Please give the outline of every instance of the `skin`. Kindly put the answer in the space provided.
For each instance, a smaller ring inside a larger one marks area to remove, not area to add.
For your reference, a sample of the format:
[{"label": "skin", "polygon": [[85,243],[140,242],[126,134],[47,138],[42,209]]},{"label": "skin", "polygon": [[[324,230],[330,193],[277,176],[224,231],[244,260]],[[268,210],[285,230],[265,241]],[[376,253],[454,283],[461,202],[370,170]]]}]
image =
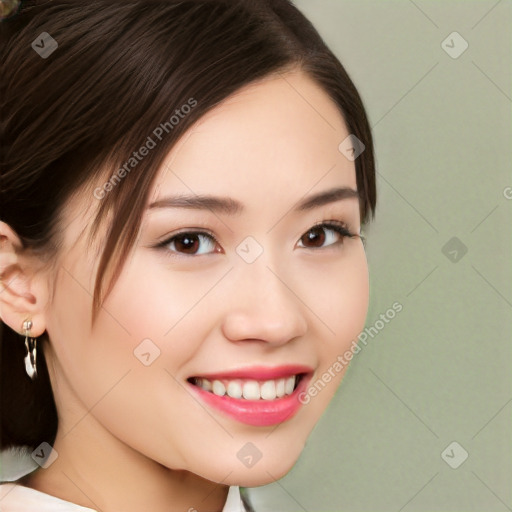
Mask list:
[{"label": "skin", "polygon": [[[331,399],[346,370],[340,372],[293,417],[276,427],[247,426],[195,400],[184,384],[189,376],[259,365],[268,366],[296,363],[314,367],[313,383],[345,352],[364,326],[369,295],[367,262],[361,238],[342,238],[327,227],[320,234],[326,237],[315,246],[304,237],[316,223],[328,220],[345,222],[352,233],[360,233],[358,198],[346,199],[295,214],[290,210],[303,196],[337,187],[356,187],[355,166],[337,148],[349,134],[338,109],[323,90],[298,70],[248,86],[203,117],[174,147],[159,173],[149,202],[171,194],[208,194],[231,197],[243,203],[245,212],[237,216],[187,209],[155,209],[145,214],[138,241],[91,329],[92,294],[98,261],[95,247],[87,247],[85,233],[98,204],[85,189],[64,210],[64,243],[53,271],[43,270],[36,259],[21,252],[17,235],[0,221],[0,267],[10,279],[0,296],[1,319],[21,334],[23,319],[32,318],[34,337],[48,331],[51,343],[44,349],[59,414],[59,429],[54,447],[59,456],[51,466],[32,473],[23,484],[87,507],[111,511],[169,510],[222,510],[229,485],[259,486],[283,477],[296,462],[311,431]],[[199,257],[171,251],[177,246],[157,250],[151,246],[189,228],[213,232],[219,243],[200,238]],[[263,255],[249,265],[236,252],[236,246],[249,235],[263,247]],[[142,364],[132,352],[147,337],[160,349],[160,355],[149,367]],[[238,451],[249,441],[263,454],[258,463],[248,469],[237,457]]]}]

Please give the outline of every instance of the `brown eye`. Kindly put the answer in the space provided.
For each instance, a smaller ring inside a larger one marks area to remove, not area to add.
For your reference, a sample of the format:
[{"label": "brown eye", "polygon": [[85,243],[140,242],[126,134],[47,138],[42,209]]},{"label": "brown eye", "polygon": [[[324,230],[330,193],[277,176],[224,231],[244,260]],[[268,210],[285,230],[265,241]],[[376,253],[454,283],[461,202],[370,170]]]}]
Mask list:
[{"label": "brown eye", "polygon": [[338,244],[342,244],[345,237],[351,237],[356,236],[351,233],[348,230],[343,224],[337,224],[330,222],[332,223],[325,223],[317,225],[312,228],[299,239],[305,248],[321,248]]},{"label": "brown eye", "polygon": [[202,232],[184,232],[173,236],[160,244],[159,245],[160,248],[164,248],[172,255],[179,255],[196,256],[218,252],[215,248],[216,240],[212,235]]},{"label": "brown eye", "polygon": [[309,244],[314,247],[319,247],[323,246],[326,238],[324,228],[320,227],[315,227],[306,233],[301,239],[302,243],[307,246]]},{"label": "brown eye", "polygon": [[195,234],[186,234],[177,236],[174,240],[175,249],[179,252],[184,252],[188,254],[195,254],[200,244],[198,239],[199,237]]}]

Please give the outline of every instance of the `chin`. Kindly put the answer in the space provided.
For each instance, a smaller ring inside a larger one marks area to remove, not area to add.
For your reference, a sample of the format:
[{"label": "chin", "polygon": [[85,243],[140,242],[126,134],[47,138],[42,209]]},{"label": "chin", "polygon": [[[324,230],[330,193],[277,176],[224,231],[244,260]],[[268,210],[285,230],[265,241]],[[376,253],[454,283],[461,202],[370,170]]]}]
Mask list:
[{"label": "chin", "polygon": [[[293,468],[299,457],[300,453],[296,453],[287,455],[287,457],[277,453],[275,457],[263,457],[249,467],[245,467],[242,463],[234,468],[230,466],[223,467],[221,471],[217,469],[216,473],[212,479],[216,482],[231,485],[236,485],[244,487],[256,487],[270,484],[282,478]],[[229,477],[225,477],[229,472]]]},{"label": "chin", "polygon": [[230,474],[229,478],[221,483],[226,483],[227,480],[230,485],[235,485],[243,487],[257,487],[270,484],[284,477],[293,467],[296,461],[292,464],[276,466],[255,467],[248,469],[239,469]]}]

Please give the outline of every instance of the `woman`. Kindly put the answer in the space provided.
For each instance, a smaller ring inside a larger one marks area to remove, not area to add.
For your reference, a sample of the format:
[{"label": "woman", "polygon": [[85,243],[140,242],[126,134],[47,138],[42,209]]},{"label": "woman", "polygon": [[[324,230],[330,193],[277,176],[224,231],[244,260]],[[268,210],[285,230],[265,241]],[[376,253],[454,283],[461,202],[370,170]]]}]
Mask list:
[{"label": "woman", "polygon": [[[17,14],[1,23],[2,65],[2,167],[0,227],[0,311],[2,331],[1,448],[25,447],[39,468],[14,482],[0,485],[2,510],[195,511],[250,510],[246,497],[241,501],[239,488],[264,485],[284,476],[297,460],[307,438],[332,397],[346,370],[333,367],[337,354],[346,351],[363,327],[368,305],[368,272],[360,228],[374,214],[376,197],[372,139],[363,104],[347,73],[308,21],[288,0],[114,0],[104,1],[27,0]],[[322,391],[309,394],[310,385],[329,372],[329,382]]]}]

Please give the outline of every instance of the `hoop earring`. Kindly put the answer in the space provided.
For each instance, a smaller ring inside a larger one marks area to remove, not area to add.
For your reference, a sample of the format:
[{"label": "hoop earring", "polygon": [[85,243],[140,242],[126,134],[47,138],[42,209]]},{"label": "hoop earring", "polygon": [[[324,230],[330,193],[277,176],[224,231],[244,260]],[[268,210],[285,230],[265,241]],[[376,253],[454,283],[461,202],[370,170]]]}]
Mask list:
[{"label": "hoop earring", "polygon": [[36,359],[37,355],[37,338],[30,337],[30,330],[33,324],[31,320],[25,320],[23,323],[23,329],[25,332],[25,340],[26,354],[24,359],[25,363],[25,369],[28,376],[33,380],[37,377]]}]

